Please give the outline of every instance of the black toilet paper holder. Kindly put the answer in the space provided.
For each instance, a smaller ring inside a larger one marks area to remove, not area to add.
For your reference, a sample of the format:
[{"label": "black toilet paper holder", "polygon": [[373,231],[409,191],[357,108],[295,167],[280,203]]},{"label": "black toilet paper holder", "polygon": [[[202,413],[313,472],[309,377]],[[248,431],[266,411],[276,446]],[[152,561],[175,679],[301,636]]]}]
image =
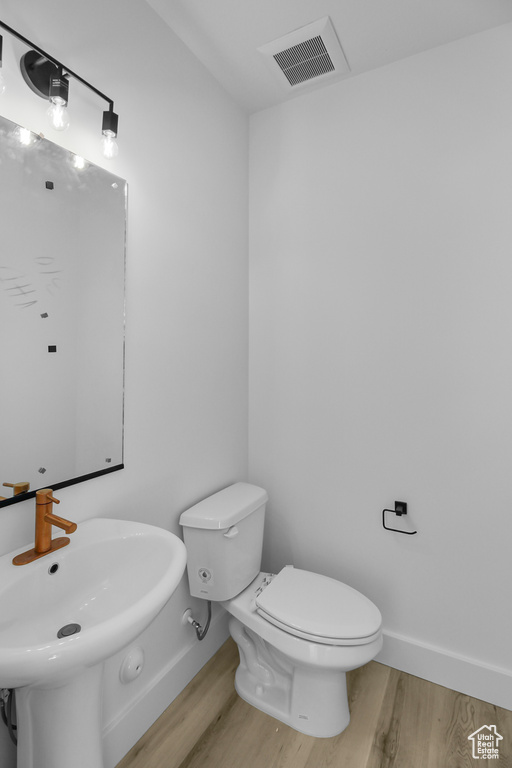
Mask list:
[{"label": "black toilet paper holder", "polygon": [[417,531],[407,531],[389,527],[386,524],[386,512],[391,512],[399,516],[407,515],[407,503],[402,501],[395,501],[395,509],[384,509],[382,512],[382,524],[385,530],[392,531],[408,535],[413,535],[417,533]]}]

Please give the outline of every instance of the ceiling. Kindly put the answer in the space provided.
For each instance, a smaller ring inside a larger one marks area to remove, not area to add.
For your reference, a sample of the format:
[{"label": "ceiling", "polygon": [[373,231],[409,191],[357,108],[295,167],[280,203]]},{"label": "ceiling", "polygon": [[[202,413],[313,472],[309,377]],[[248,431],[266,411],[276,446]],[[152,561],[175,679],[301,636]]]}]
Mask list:
[{"label": "ceiling", "polygon": [[[418,53],[512,21],[512,0],[252,0],[146,0],[221,83],[240,105],[249,112],[254,112],[342,78],[352,77]],[[325,16],[330,18],[350,68],[349,73],[319,77],[292,90],[271,71],[267,59],[257,48]]]}]

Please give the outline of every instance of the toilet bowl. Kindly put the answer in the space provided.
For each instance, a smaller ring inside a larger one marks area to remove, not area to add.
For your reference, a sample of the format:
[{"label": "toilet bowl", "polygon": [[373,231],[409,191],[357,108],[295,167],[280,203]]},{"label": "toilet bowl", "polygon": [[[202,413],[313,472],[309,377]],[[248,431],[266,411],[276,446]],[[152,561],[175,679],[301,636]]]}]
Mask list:
[{"label": "toilet bowl", "polygon": [[[373,659],[382,647],[381,616],[377,608],[359,592],[335,580],[288,566],[276,575],[262,573],[238,596],[221,604],[231,614],[230,633],[240,649],[240,664],[236,672],[235,685],[238,694],[249,703],[304,733],[319,737],[331,737],[345,729],[350,719],[347,697],[345,672],[362,666]],[[338,600],[330,605],[323,624],[319,620],[323,605],[335,596]]]},{"label": "toilet bowl", "polygon": [[274,574],[260,572],[264,514],[268,496],[263,489],[244,483],[237,483],[217,493],[183,513],[180,519],[187,548],[189,587],[192,595],[220,602],[230,615],[229,630],[239,649],[240,661],[235,678],[235,686],[239,695],[250,704],[303,733],[318,737],[331,737],[343,731],[350,721],[346,684],[346,672],[364,665],[374,658],[382,646],[381,615],[378,609],[368,598],[349,586],[332,578],[289,566]]}]

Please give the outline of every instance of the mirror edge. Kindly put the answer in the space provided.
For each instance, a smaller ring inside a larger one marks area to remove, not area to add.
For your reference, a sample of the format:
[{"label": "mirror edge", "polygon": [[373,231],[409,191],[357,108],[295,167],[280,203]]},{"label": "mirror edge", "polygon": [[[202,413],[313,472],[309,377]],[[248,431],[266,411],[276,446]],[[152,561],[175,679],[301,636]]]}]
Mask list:
[{"label": "mirror edge", "polygon": [[[52,490],[56,491],[62,488],[83,482],[107,474],[124,469],[124,462],[111,467],[99,470],[64,481],[57,482],[51,484]],[[16,503],[24,501],[31,498],[35,498],[36,492],[41,489],[47,487],[44,484],[41,488],[37,488],[18,495],[0,500],[0,508],[6,507]]]}]

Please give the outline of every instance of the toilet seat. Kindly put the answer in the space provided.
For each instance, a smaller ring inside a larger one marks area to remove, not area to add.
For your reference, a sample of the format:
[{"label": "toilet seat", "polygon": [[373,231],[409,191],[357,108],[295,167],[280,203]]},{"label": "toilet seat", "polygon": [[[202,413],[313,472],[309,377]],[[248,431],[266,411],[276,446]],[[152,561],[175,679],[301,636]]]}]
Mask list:
[{"label": "toilet seat", "polygon": [[382,620],[380,612],[370,600],[356,590],[343,583],[331,578],[290,566],[286,566],[264,586],[255,599],[257,612],[266,620],[292,635],[318,643],[333,645],[363,645],[371,642],[379,636]]}]

